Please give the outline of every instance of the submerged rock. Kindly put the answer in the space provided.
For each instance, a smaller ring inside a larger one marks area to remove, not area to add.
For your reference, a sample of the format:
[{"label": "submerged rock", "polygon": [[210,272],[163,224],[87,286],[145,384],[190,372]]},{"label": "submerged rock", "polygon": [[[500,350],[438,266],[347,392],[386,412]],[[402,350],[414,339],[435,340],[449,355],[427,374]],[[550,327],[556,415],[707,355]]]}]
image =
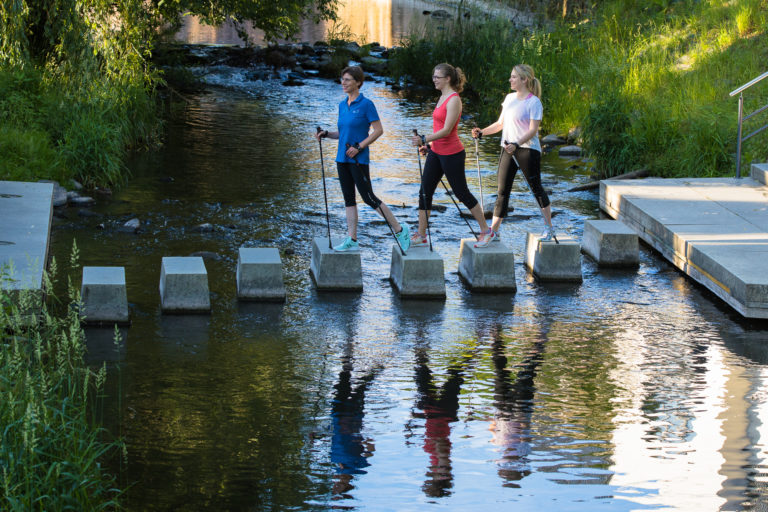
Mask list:
[{"label": "submerged rock", "polygon": [[140,222],[138,218],[133,218],[126,222],[119,228],[118,227],[118,231],[123,232],[132,233],[136,233],[140,227]]},{"label": "submerged rock", "polygon": [[212,224],[208,223],[204,223],[191,228],[191,232],[206,233],[212,232],[214,231],[214,227]]},{"label": "submerged rock", "polygon": [[201,257],[205,259],[209,259],[218,261],[223,259],[223,256],[217,253],[210,251],[197,251],[188,255],[194,257]]},{"label": "submerged rock", "polygon": [[582,155],[583,151],[581,147],[574,145],[562,146],[564,147],[559,148],[559,156],[577,157]]}]

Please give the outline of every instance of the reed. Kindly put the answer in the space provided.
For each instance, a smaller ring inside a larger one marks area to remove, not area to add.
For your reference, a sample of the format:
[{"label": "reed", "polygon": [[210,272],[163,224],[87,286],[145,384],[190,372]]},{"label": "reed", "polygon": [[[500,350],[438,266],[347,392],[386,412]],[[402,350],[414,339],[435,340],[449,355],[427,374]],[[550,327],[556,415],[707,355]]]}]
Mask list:
[{"label": "reed", "polygon": [[[39,298],[39,294],[27,293],[12,297],[7,291],[0,291],[0,425],[4,426],[0,432],[0,509],[9,511],[110,510],[119,509],[121,492],[116,486],[116,480],[100,466],[104,460],[119,453],[122,443],[108,439],[108,435],[99,425],[98,413],[101,409],[103,388],[106,377],[106,366],[93,370],[84,363],[84,337],[78,316],[79,290],[69,281],[66,299],[59,302],[50,297],[44,302],[38,322],[32,324],[26,314]],[[56,261],[46,279],[48,290],[55,286]],[[3,269],[0,279],[9,279],[9,269]]]},{"label": "reed", "polygon": [[[689,0],[645,2],[638,0],[613,0],[588,9],[582,5],[579,15],[547,22],[536,29],[520,29],[501,18],[447,27],[443,30],[415,30],[402,41],[401,48],[393,55],[391,71],[395,78],[419,84],[429,84],[430,64],[447,61],[462,68],[468,77],[469,109],[476,111],[479,123],[491,123],[498,115],[500,103],[507,91],[510,68],[519,62],[533,65],[543,85],[544,118],[541,132],[566,134],[579,127],[584,148],[595,158],[595,168],[603,177],[643,168],[658,176],[714,176],[735,174],[736,100],[727,96],[731,90],[764,72],[768,48],[768,10],[765,0],[735,0],[731,2]],[[768,145],[758,141],[745,143],[742,173],[748,172],[748,161],[768,161]],[[768,84],[754,87],[746,98],[748,111],[768,102]],[[472,17],[482,20],[482,12]]]}]

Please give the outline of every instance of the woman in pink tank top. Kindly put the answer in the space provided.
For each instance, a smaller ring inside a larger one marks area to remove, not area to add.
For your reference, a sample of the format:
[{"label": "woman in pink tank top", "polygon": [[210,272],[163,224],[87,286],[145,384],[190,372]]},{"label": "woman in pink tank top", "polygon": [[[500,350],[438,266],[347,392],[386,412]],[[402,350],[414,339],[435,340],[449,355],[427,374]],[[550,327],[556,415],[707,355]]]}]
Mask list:
[{"label": "woman in pink tank top", "polygon": [[487,225],[480,204],[468,188],[465,173],[465,161],[466,153],[457,133],[462,107],[460,94],[466,81],[462,70],[443,62],[434,68],[432,77],[435,88],[441,92],[441,96],[433,113],[433,132],[425,136],[413,136],[413,143],[427,153],[419,196],[419,219],[418,232],[411,237],[411,246],[427,245],[426,231],[427,221],[431,211],[433,195],[443,175],[445,175],[456,197],[467,207],[479,224],[481,234],[480,240],[493,240],[494,234]]}]

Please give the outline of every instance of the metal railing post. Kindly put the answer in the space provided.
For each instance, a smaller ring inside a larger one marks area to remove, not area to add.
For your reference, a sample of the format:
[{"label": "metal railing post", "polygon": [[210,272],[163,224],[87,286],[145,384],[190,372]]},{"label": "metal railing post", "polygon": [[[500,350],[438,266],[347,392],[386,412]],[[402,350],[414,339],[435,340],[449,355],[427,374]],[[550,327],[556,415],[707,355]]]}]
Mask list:
[{"label": "metal railing post", "polygon": [[739,93],[738,106],[738,130],[737,143],[736,166],[736,177],[741,179],[741,150],[743,142],[768,128],[768,123],[762,126],[745,137],[742,137],[743,122],[763,112],[768,109],[768,103],[745,116],[743,110],[744,106],[743,95],[743,91],[751,87],[764,79],[768,78],[768,71],[760,75],[749,82],[730,92],[729,96],[732,97]]},{"label": "metal railing post", "polygon": [[738,102],[738,125],[737,144],[736,167],[736,177],[739,178],[741,177],[740,169],[741,161],[742,132],[743,114],[743,93],[740,92]]}]

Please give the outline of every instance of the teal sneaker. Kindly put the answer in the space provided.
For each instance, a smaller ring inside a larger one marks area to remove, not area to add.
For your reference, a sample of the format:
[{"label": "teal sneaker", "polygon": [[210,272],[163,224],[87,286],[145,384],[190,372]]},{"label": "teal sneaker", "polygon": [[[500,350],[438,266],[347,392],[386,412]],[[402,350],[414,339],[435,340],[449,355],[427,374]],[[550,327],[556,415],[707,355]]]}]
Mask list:
[{"label": "teal sneaker", "polygon": [[348,235],[342,242],[342,243],[338,245],[333,247],[334,250],[340,252],[346,251],[359,250],[360,247],[358,242],[353,240]]},{"label": "teal sneaker", "polygon": [[410,247],[411,240],[410,235],[410,231],[407,225],[401,223],[401,231],[395,235],[403,251],[407,252]]}]

